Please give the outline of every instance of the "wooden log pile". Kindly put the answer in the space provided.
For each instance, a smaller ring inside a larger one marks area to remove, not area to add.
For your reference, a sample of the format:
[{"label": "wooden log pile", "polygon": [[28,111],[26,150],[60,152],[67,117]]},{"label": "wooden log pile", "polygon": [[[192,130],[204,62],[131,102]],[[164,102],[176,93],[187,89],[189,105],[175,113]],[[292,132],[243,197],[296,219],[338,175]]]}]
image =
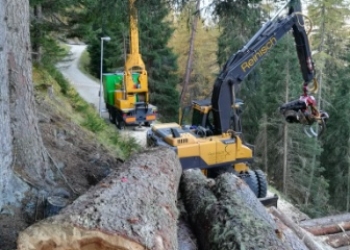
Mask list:
[{"label": "wooden log pile", "polygon": [[328,244],[332,247],[338,249],[342,248],[345,249],[350,249],[350,213],[345,213],[347,214],[342,214],[338,215],[330,216],[314,219],[303,221],[299,225],[306,230],[314,235],[322,238],[324,242]]},{"label": "wooden log pile", "polygon": [[299,250],[308,249],[302,241],[289,229],[276,224],[272,217],[255,196],[248,186],[239,178],[232,174],[223,174],[214,180],[205,178],[199,170],[188,170],[183,173],[180,186],[181,191],[188,214],[198,241],[199,249],[204,250],[221,250],[244,249],[271,249],[275,250],[292,249]]},{"label": "wooden log pile", "polygon": [[282,250],[308,250],[307,242],[300,240],[299,235],[293,230],[280,218],[278,213],[271,213],[264,207],[245,183],[235,175],[227,173],[221,175],[214,180],[206,178],[200,170],[189,170],[183,171],[175,153],[171,149],[157,149],[137,155],[126,163],[122,171],[114,172],[93,187],[64,209],[58,215],[50,217],[35,224],[20,233],[18,240],[18,250],[178,250],[224,250],[247,249]]}]

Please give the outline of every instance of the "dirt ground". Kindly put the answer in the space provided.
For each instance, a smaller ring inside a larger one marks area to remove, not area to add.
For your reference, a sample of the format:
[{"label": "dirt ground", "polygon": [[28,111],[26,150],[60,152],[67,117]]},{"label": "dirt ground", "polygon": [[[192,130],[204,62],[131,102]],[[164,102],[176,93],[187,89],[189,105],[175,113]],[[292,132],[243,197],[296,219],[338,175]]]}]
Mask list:
[{"label": "dirt ground", "polygon": [[[88,132],[81,129],[75,124],[60,114],[55,113],[55,110],[44,102],[39,102],[37,108],[38,108],[40,129],[43,137],[44,143],[54,163],[53,170],[64,188],[56,191],[69,197],[69,201],[72,201],[81,194],[85,192],[91,185],[94,185],[108,174],[112,169],[117,169],[121,162],[118,158],[108,153],[106,149]],[[16,239],[19,232],[40,219],[44,218],[44,198],[36,200],[36,204],[27,204],[17,211],[11,210],[5,213],[1,210],[0,217],[0,250],[7,250],[16,249]],[[28,209],[28,206],[34,206],[36,209]]]}]

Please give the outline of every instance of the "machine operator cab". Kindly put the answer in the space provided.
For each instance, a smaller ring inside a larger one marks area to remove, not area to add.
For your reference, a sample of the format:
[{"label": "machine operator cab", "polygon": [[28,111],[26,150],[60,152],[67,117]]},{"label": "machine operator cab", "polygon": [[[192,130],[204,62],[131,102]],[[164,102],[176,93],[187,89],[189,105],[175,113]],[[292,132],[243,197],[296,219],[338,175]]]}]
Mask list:
[{"label": "machine operator cab", "polygon": [[[214,122],[214,118],[212,110],[211,101],[210,99],[204,99],[206,100],[192,101],[192,105],[191,109],[184,109],[182,113],[183,114],[180,118],[180,123],[184,130],[189,130],[195,134],[199,137],[203,137],[215,135]],[[243,102],[240,99],[236,99],[235,103],[232,108],[230,118],[231,116],[231,123],[230,128],[237,134],[241,133],[242,129],[241,125],[240,116],[243,110],[242,109]],[[191,125],[185,125],[189,123]]]}]

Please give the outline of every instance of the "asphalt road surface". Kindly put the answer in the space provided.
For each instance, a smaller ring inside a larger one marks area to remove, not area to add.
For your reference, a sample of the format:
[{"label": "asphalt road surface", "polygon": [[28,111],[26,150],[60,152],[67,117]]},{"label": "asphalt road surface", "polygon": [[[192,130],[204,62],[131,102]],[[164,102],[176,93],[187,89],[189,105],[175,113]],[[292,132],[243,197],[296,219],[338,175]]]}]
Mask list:
[{"label": "asphalt road surface", "polygon": [[[78,66],[80,57],[85,50],[87,46],[85,45],[69,45],[71,49],[71,53],[69,57],[63,62],[59,63],[57,66],[64,76],[70,81],[71,85],[75,87],[80,96],[89,103],[93,104],[96,108],[96,112],[99,112],[99,105],[100,97],[99,99],[100,83],[92,79],[79,70]],[[131,136],[135,138],[141,146],[146,146],[146,128],[140,129],[133,127],[128,127],[127,129],[121,132],[122,136]],[[102,113],[102,117],[108,121],[108,112],[106,112],[105,105],[103,98],[101,107]]]}]

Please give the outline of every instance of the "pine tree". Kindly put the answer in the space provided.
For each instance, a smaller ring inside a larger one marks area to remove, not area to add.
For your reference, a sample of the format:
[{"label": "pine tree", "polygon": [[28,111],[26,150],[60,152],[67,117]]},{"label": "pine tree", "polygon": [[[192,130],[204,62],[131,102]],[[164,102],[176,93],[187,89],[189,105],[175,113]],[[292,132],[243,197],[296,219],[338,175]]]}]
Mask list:
[{"label": "pine tree", "polygon": [[72,0],[55,1],[45,0],[30,0],[31,14],[31,22],[30,31],[34,62],[43,66],[52,65],[56,63],[66,55],[64,50],[59,46],[57,40],[58,35],[59,33],[61,38],[68,34],[69,23],[68,22],[70,16],[74,16],[74,11],[81,6],[80,1],[77,2]]},{"label": "pine tree", "polygon": [[[190,104],[191,100],[208,98],[212,90],[212,86],[215,80],[216,75],[218,71],[216,52],[217,48],[217,38],[219,34],[218,26],[214,25],[206,25],[204,20],[200,19],[198,22],[196,32],[196,36],[194,40],[194,48],[192,68],[190,76],[189,85],[185,94],[184,99],[184,104]],[[196,12],[193,4],[189,3],[182,8],[174,23],[175,31],[170,41],[169,46],[173,47],[174,50],[178,56],[178,73],[180,76],[180,82],[183,82],[183,77],[185,74],[187,58],[188,60],[189,43],[184,41],[190,41],[190,24]],[[179,86],[181,92],[183,87]]]},{"label": "pine tree", "polygon": [[[347,31],[345,27],[346,18],[349,14],[346,1],[338,0],[314,0],[308,9],[315,27],[312,38],[313,45],[317,52],[314,57],[317,61],[318,75],[318,81],[320,85],[320,90],[317,96],[320,103],[320,108],[326,110],[330,109],[330,123],[333,130],[327,130],[326,134],[322,139],[324,150],[321,156],[321,161],[326,171],[324,177],[329,180],[330,186],[330,191],[331,203],[340,209],[345,209],[344,201],[339,196],[339,190],[347,186],[347,178],[340,177],[344,172],[347,177],[348,171],[334,166],[339,166],[338,162],[346,163],[347,159],[346,155],[349,148],[346,138],[343,145],[337,143],[347,137],[345,132],[342,136],[339,132],[339,123],[346,127],[346,123],[338,115],[334,110],[332,106],[328,105],[329,99],[338,103],[338,97],[344,96],[344,89],[338,89],[338,86],[343,88],[342,81],[347,75],[342,69],[344,66],[344,51],[347,40]],[[344,112],[340,111],[343,115],[347,116]],[[334,84],[339,81],[339,85]],[[327,95],[327,100],[323,99]],[[341,150],[343,152],[338,154]]]},{"label": "pine tree", "polygon": [[328,76],[332,79],[332,87],[334,90],[329,100],[332,105],[326,110],[329,112],[330,118],[327,124],[327,130],[323,138],[324,144],[324,152],[322,155],[322,161],[327,170],[325,175],[330,181],[330,185],[331,203],[337,211],[349,211],[350,187],[349,177],[350,171],[350,146],[349,142],[350,134],[349,119],[350,119],[348,110],[350,109],[350,94],[349,81],[350,77],[348,64],[350,61],[350,55],[347,50],[342,59],[347,62],[346,66],[339,65],[338,67],[332,67],[333,73]]}]

